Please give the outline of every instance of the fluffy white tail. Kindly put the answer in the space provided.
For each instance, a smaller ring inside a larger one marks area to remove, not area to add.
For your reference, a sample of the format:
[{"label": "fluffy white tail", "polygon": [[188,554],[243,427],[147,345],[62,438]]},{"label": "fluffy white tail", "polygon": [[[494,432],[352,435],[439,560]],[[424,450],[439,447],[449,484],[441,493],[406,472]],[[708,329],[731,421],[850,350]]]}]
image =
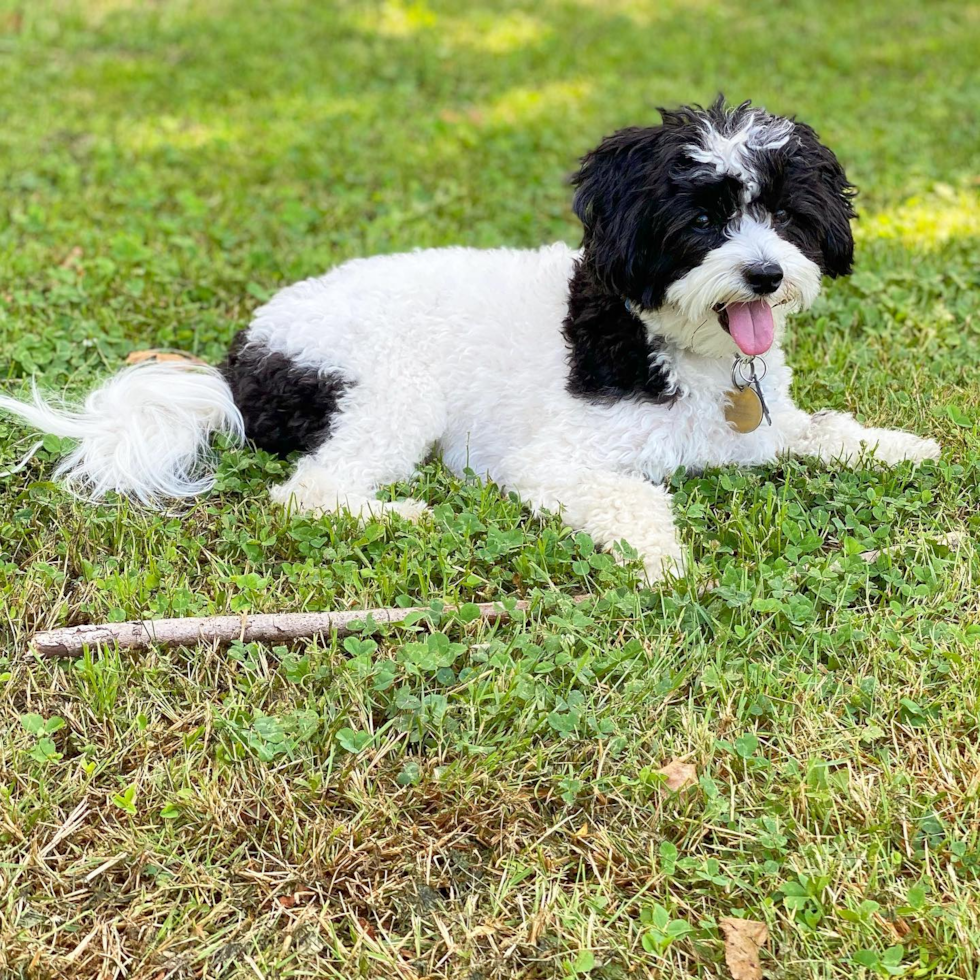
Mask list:
[{"label": "fluffy white tail", "polygon": [[149,363],[128,367],[90,394],[81,407],[53,406],[43,399],[35,387],[32,401],[26,403],[0,394],[0,410],[19,417],[43,432],[78,441],[78,445],[59,464],[54,474],[74,493],[96,501],[113,491],[157,509],[168,499],[193,497],[211,488],[214,481],[210,436],[221,431],[240,441],[244,438],[244,426],[230,389],[217,369],[173,362]]}]

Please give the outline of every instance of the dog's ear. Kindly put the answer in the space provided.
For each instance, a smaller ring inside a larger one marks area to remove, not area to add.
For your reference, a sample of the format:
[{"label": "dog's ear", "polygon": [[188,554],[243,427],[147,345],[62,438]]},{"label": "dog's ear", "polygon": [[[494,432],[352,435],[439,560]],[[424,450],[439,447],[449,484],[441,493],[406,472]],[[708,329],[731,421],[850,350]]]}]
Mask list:
[{"label": "dog's ear", "polygon": [[659,245],[656,230],[655,212],[666,191],[668,179],[668,137],[665,125],[645,128],[635,127],[621,130],[606,138],[582,159],[580,168],[570,179],[576,189],[572,207],[584,227],[583,247],[593,272],[606,287],[623,296],[632,296],[640,273],[648,277],[655,272]]},{"label": "dog's ear", "polygon": [[630,156],[655,143],[660,127],[644,128],[632,127],[617,132],[604,138],[600,144],[581,159],[578,171],[571,176],[570,182],[576,189],[572,205],[574,213],[582,222],[587,236],[593,234],[597,225],[614,213],[626,186],[624,179],[632,167]]},{"label": "dog's ear", "polygon": [[797,198],[818,231],[823,273],[833,278],[850,274],[852,270],[854,246],[851,223],[856,216],[852,201],[857,191],[847,178],[843,168],[832,151],[821,143],[813,129],[805,124],[795,122],[794,135],[799,150],[794,156],[793,196]]}]

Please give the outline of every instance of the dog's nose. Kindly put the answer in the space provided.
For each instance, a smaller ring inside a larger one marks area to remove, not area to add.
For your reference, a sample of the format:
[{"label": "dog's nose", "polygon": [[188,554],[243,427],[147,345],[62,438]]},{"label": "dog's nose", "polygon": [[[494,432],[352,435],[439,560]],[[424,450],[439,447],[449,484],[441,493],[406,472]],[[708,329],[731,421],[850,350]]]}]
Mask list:
[{"label": "dog's nose", "polygon": [[759,295],[768,295],[776,291],[783,279],[783,271],[777,263],[769,262],[747,267],[744,271],[744,279],[755,294]]}]

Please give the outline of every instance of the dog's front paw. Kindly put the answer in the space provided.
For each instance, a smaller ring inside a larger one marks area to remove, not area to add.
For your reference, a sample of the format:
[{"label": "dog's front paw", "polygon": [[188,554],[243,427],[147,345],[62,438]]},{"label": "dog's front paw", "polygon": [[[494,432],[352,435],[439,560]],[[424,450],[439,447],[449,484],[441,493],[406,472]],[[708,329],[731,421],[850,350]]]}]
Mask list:
[{"label": "dog's front paw", "polygon": [[412,498],[404,498],[383,504],[382,513],[397,514],[407,521],[417,523],[425,518],[430,512],[430,507],[422,501]]},{"label": "dog's front paw", "polygon": [[676,578],[682,577],[686,571],[687,562],[679,541],[671,528],[670,533],[662,536],[655,542],[647,541],[643,548],[623,548],[623,542],[612,543],[604,549],[612,553],[617,563],[625,565],[630,564],[637,552],[640,562],[642,584],[652,586],[664,580],[668,574]]},{"label": "dog's front paw", "polygon": [[905,461],[917,463],[940,457],[940,446],[935,440],[921,437],[906,431],[862,426],[848,414],[830,411],[822,411],[814,414],[794,450],[803,455],[813,455],[825,460],[853,465],[863,458],[880,466],[892,466]]},{"label": "dog's front paw", "polygon": [[360,520],[380,519],[395,514],[409,521],[418,522],[430,511],[424,502],[411,498],[389,501],[379,501],[376,497],[361,493],[352,493],[339,489],[327,474],[314,469],[302,472],[297,472],[289,481],[273,488],[270,495],[274,501],[297,512],[320,516],[339,513],[347,513]]},{"label": "dog's front paw", "polygon": [[869,439],[869,448],[873,448],[875,457],[880,463],[890,466],[906,461],[917,463],[932,459],[938,459],[941,451],[939,443],[933,439],[920,437],[914,434],[898,430],[881,430],[878,434],[877,442],[872,444]]},{"label": "dog's front paw", "polygon": [[641,554],[644,581],[648,585],[653,585],[662,581],[668,574],[678,579],[685,574],[687,562],[679,541],[674,534],[669,539],[664,541],[662,545],[650,550],[648,546]]},{"label": "dog's front paw", "polygon": [[686,563],[682,555],[643,560],[643,577],[646,585],[652,586],[662,581],[669,574],[676,579],[682,577],[686,571]]}]

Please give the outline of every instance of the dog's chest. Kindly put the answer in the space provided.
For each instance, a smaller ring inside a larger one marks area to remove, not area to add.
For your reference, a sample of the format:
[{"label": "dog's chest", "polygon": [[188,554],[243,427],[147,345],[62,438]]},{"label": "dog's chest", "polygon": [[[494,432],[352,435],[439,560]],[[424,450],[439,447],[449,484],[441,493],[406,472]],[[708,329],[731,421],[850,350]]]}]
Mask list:
[{"label": "dog's chest", "polygon": [[780,421],[793,407],[787,395],[788,377],[781,363],[762,383],[762,390],[772,418],[771,426],[765,419],[753,431],[740,432],[729,418],[730,393],[732,389],[730,373],[724,365],[711,364],[706,368],[698,366],[677,372],[681,395],[671,405],[653,405],[637,401],[621,403],[600,421],[601,441],[612,463],[629,463],[632,468],[657,481],[664,479],[680,466],[690,469],[729,465],[757,465],[772,460],[783,449]]}]

